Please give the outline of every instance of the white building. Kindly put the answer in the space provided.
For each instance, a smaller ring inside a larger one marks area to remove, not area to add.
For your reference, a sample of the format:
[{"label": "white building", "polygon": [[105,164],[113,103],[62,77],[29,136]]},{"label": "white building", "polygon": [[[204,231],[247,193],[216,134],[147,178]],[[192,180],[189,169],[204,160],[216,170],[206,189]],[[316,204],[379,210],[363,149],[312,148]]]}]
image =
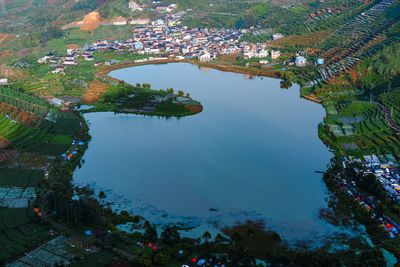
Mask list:
[{"label": "white building", "polygon": [[0,78],[0,85],[4,85],[8,84],[8,79],[6,78]]},{"label": "white building", "polygon": [[254,52],[248,51],[243,53],[243,58],[248,59],[254,58],[256,55]]},{"label": "white building", "polygon": [[272,35],[273,39],[274,40],[278,40],[284,37],[284,35],[280,33],[275,33]]},{"label": "white building", "polygon": [[127,19],[121,16],[118,17],[112,20],[113,25],[118,26],[128,25],[127,24]]},{"label": "white building", "polygon": [[280,51],[276,50],[271,50],[271,58],[274,60],[278,59],[281,55]]},{"label": "white building", "polygon": [[209,53],[205,53],[201,55],[198,57],[198,58],[200,62],[210,62],[211,60],[211,54]]},{"label": "white building", "polygon": [[296,57],[295,63],[297,67],[302,67],[306,66],[307,63],[307,59],[302,56],[297,56],[299,57]]},{"label": "white building", "polygon": [[54,74],[65,74],[65,70],[64,66],[58,66],[55,68],[56,69],[51,72]]},{"label": "white building", "polygon": [[131,11],[143,11],[143,9],[140,5],[133,1],[129,2],[129,7]]},{"label": "white building", "polygon": [[267,57],[269,53],[268,50],[261,50],[257,53],[257,57],[262,58]]},{"label": "white building", "polygon": [[52,99],[48,99],[48,102],[53,105],[56,106],[60,107],[61,106],[65,103],[64,102],[62,99],[56,98],[50,98]]},{"label": "white building", "polygon": [[140,18],[138,19],[133,19],[129,21],[129,24],[134,25],[146,25],[150,23],[150,20],[146,18]]}]

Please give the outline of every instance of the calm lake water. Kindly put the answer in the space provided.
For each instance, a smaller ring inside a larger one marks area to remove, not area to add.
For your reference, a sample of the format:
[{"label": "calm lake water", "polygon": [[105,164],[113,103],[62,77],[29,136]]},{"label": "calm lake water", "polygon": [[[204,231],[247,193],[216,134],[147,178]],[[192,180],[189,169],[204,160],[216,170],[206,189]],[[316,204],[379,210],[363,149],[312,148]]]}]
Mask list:
[{"label": "calm lake water", "polygon": [[288,240],[300,238],[312,239],[334,233],[337,229],[319,219],[318,211],[326,206],[327,192],[320,175],[314,171],[324,171],[332,155],[319,139],[317,133],[317,126],[323,120],[324,110],[320,105],[300,98],[298,85],[286,90],[280,89],[279,80],[259,77],[250,80],[243,75],[207,69],[184,63],[178,64],[152,65],[123,69],[112,72],[110,76],[132,83],[150,83],[154,89],[165,89],[170,87],[190,93],[192,97],[203,104],[205,110],[197,115],[178,119],[131,115],[115,115],[111,113],[95,113],[84,115],[90,124],[90,132],[93,138],[84,157],[86,163],[74,175],[75,181],[107,190],[107,194],[118,204],[120,209],[129,209],[159,224],[180,222],[187,225],[200,226],[191,233],[198,236],[205,229],[212,229],[249,219],[265,220],[267,227],[276,230]]}]

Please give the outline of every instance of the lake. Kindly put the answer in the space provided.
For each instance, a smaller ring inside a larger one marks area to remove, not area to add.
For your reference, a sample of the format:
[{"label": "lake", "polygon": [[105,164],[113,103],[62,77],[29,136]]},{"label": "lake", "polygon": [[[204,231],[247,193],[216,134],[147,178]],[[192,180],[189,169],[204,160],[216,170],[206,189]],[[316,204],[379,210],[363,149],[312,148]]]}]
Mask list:
[{"label": "lake", "polygon": [[131,83],[150,83],[154,89],[172,88],[189,92],[193,99],[200,101],[204,108],[203,113],[183,118],[165,118],[137,115],[115,115],[111,113],[93,113],[84,115],[89,122],[92,140],[84,157],[85,164],[73,174],[75,181],[80,184],[88,184],[105,191],[115,203],[115,209],[128,209],[134,213],[142,215],[158,224],[179,222],[189,226],[199,226],[190,233],[199,236],[204,229],[214,229],[248,220],[264,220],[268,228],[272,228],[288,240],[299,239],[313,239],[331,234],[339,230],[319,218],[319,210],[327,206],[326,199],[328,195],[320,174],[314,171],[325,171],[332,155],[319,138],[317,128],[325,115],[322,106],[301,98],[297,84],[288,90],[281,89],[279,79],[257,77],[253,78],[244,75],[203,68],[186,63],[140,66],[113,71],[110,76]]}]

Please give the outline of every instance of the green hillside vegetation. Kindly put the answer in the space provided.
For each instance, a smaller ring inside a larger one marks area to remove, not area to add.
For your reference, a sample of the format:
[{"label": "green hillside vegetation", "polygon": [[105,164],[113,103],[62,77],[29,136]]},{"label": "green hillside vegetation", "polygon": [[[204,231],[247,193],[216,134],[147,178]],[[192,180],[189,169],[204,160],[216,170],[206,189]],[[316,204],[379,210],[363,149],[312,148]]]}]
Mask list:
[{"label": "green hillside vegetation", "polygon": [[400,42],[396,42],[383,48],[383,49],[371,57],[367,59],[361,64],[358,67],[358,73],[359,79],[363,86],[372,89],[386,89],[387,85],[389,82],[395,87],[400,85],[400,81],[394,78],[400,75]]},{"label": "green hillside vegetation", "polygon": [[0,208],[0,244],[2,248],[0,251],[0,264],[4,262],[7,259],[20,255],[29,250],[36,247],[36,245],[44,241],[48,238],[48,227],[35,221],[29,211],[25,209],[12,209]]},{"label": "green hillside vegetation", "polygon": [[[28,190],[41,187],[45,180],[45,170],[53,161],[70,148],[74,138],[81,135],[83,120],[74,112],[62,112],[57,108],[51,106],[41,99],[25,93],[21,90],[16,90],[13,85],[9,87],[1,86],[0,91],[0,99],[2,105],[0,109],[0,137],[11,143],[1,150],[0,186],[3,191],[15,189]],[[3,265],[5,261],[22,255],[49,238],[49,226],[38,220],[36,215],[31,211],[31,207],[25,208],[16,208],[12,206],[8,208],[0,207],[0,244],[2,248],[0,252],[0,265]],[[29,115],[28,120],[33,119],[37,122],[32,126],[14,119],[18,117],[15,113]]]},{"label": "green hillside vegetation", "polygon": [[47,43],[45,48],[49,51],[58,52],[65,52],[69,44],[70,45],[77,45],[82,47],[86,44],[90,44],[98,40],[105,40],[109,39],[116,40],[122,40],[126,39],[132,35],[131,27],[127,26],[121,26],[117,27],[109,25],[103,25],[93,31],[82,31],[77,28],[73,28],[65,31],[61,38],[54,39]]},{"label": "green hillside vegetation", "polygon": [[[65,55],[66,46],[72,42],[79,42],[86,43],[82,36],[86,36],[79,31],[72,30],[72,36],[81,36],[76,39],[66,39],[54,40],[48,43],[48,50],[44,50],[30,55],[19,60],[13,62],[14,65],[20,63],[24,65],[24,70],[31,75],[25,79],[21,79],[14,87],[23,89],[25,92],[37,95],[47,95],[50,91],[52,96],[68,96],[81,97],[89,85],[94,79],[97,71],[100,71],[99,67],[95,67],[93,61],[86,61],[82,58],[78,58],[78,65],[65,68],[65,75],[52,74],[51,72],[54,68],[46,64],[41,64],[37,63],[37,58],[44,56],[46,51],[51,51],[60,56]],[[145,55],[140,55],[123,52],[105,52],[103,53],[94,53],[97,62],[103,63],[110,60],[114,60],[121,64],[148,57]],[[104,75],[104,79],[108,81],[107,75]],[[107,26],[103,26],[98,29],[107,28]],[[83,38],[78,40],[78,38]]]},{"label": "green hillside vegetation", "polygon": [[400,125],[400,88],[397,89],[386,93],[385,93],[380,96],[380,98],[383,104],[390,109],[392,118],[393,118],[394,122]]}]

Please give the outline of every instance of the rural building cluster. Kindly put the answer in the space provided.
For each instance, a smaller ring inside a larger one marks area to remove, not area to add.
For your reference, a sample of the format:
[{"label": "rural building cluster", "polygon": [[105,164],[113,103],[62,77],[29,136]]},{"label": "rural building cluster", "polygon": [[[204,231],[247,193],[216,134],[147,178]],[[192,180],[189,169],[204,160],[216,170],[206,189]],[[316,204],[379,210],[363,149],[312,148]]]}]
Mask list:
[{"label": "rural building cluster", "polygon": [[[342,163],[344,168],[349,167],[353,168],[355,172],[363,176],[372,175],[377,179],[384,189],[387,196],[389,198],[396,203],[400,203],[400,166],[393,155],[389,154],[384,155],[368,155],[361,159],[356,159],[344,157]],[[342,189],[346,191],[348,195],[356,201],[371,214],[372,218],[377,220],[377,222],[388,234],[391,239],[399,236],[400,225],[388,215],[379,215],[378,212],[379,201],[374,197],[367,194],[359,190],[355,181],[346,181],[346,179],[342,179],[339,183]]]},{"label": "rural building cluster", "polygon": [[[177,11],[179,12],[166,14],[164,19],[159,19],[152,21],[140,18],[130,21],[122,18],[113,22],[114,25],[120,25],[135,24],[132,38],[125,40],[118,40],[114,41],[104,40],[98,40],[91,45],[77,50],[68,50],[66,56],[60,57],[53,54],[49,54],[44,57],[39,59],[37,63],[51,63],[55,68],[52,72],[56,74],[64,74],[65,67],[78,65],[77,54],[83,56],[85,60],[89,61],[94,60],[93,52],[116,51],[129,51],[133,53],[149,55],[149,59],[138,60],[138,62],[149,60],[165,60],[172,59],[177,60],[192,59],[196,59],[202,62],[209,62],[221,55],[241,55],[245,59],[260,58],[260,64],[266,64],[270,62],[264,58],[275,60],[279,58],[281,54],[279,50],[273,50],[269,51],[266,44],[252,44],[245,42],[241,42],[240,39],[249,30],[223,29],[209,29],[189,28],[182,25],[181,19],[185,12],[183,11]],[[135,6],[131,1],[130,8]],[[169,5],[168,8],[174,8],[174,5]],[[306,64],[303,60],[301,64]]]},{"label": "rural building cluster", "polygon": [[[140,54],[144,54],[165,55],[169,58],[184,59],[197,59],[202,62],[207,62],[212,60],[219,55],[242,54],[246,58],[264,58],[270,55],[265,44],[250,44],[240,42],[240,38],[247,30],[221,29],[201,29],[195,28],[191,29],[181,25],[180,19],[185,12],[178,12],[167,16],[164,20],[159,19],[151,22],[148,24],[135,27],[133,37],[127,40],[121,41],[111,41],[102,40],[94,43],[92,47],[97,51],[112,50],[128,50]],[[275,51],[274,56],[275,58],[280,55]]]}]

